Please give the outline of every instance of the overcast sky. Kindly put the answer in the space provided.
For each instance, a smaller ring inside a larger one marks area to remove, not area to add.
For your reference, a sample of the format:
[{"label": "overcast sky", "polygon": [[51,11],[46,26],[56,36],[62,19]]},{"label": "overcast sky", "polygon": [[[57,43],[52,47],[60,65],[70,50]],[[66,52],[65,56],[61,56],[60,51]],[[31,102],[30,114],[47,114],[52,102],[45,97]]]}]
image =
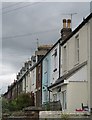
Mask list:
[{"label": "overcast sky", "polygon": [[[85,18],[90,12],[90,3],[86,2],[79,2],[81,3],[76,2],[72,3],[74,2],[65,3],[61,2],[52,3],[54,2],[45,3],[41,2],[42,3],[37,3],[25,2],[25,3],[3,2],[2,7],[2,38],[3,36],[2,43],[2,62],[3,60],[2,69],[2,75],[0,75],[0,80],[2,83],[2,92],[5,92],[8,85],[9,85],[16,79],[16,75],[21,68],[24,62],[29,59],[36,49],[37,43],[37,38],[39,39],[39,43],[40,45],[45,44],[54,44],[60,37],[60,31],[62,28],[62,19],[65,18],[71,18],[69,14],[73,13],[74,15],[72,17],[72,23],[73,31],[82,21],[84,16]],[[74,14],[74,13],[76,13],[78,14]],[[1,90],[1,85],[0,88]]]}]

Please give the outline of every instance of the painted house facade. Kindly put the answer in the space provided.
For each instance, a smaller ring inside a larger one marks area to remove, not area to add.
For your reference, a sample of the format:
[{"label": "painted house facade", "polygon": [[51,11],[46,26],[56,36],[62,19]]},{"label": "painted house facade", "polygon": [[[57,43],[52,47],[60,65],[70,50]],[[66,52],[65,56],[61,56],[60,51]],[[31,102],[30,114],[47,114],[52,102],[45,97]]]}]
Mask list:
[{"label": "painted house facade", "polygon": [[60,75],[60,56],[61,50],[60,46],[60,42],[59,39],[55,45],[54,43],[54,45],[50,50],[45,56],[42,61],[42,104],[49,102],[52,102],[53,100],[53,95],[55,98],[55,94],[52,94],[52,91],[49,90],[48,87],[56,82],[57,78],[58,79]]},{"label": "painted house facade", "polygon": [[31,92],[33,93],[34,97],[35,102],[34,100],[35,105],[40,106],[41,106],[42,100],[42,65],[41,61],[43,60],[41,60],[43,57],[52,46],[53,45],[43,45],[38,47],[38,51],[35,51],[36,61],[36,65],[35,63],[32,69],[30,69],[31,75],[32,84],[31,85],[32,89],[31,87]]},{"label": "painted house facade", "polygon": [[[51,57],[52,55],[51,60],[51,78],[50,82],[51,80],[51,84],[52,86],[55,82],[56,84],[57,79],[59,79],[59,78],[62,73],[62,69],[60,69],[61,65],[61,51],[60,42],[58,42],[58,43],[51,51]],[[50,90],[52,91],[50,95],[51,97],[52,95],[51,99],[52,97],[52,101],[59,101],[59,96],[58,92]]]},{"label": "painted house facade", "polygon": [[51,51],[51,81],[50,79],[51,84],[55,83],[58,78],[59,78],[59,73],[60,75],[59,70],[59,59],[60,55],[59,57],[60,46],[59,48],[60,44],[58,42],[57,44]]},{"label": "painted house facade", "polygon": [[[54,94],[55,92],[60,95],[59,96],[60,102],[61,100],[62,110],[64,112],[75,112],[80,109],[83,109],[86,105],[86,109],[87,109],[90,111],[92,108],[92,97],[91,92],[92,88],[91,71],[91,57],[92,55],[91,48],[92,34],[91,36],[92,26],[92,14],[90,14],[74,31],[67,35],[68,27],[70,30],[70,22],[69,24],[66,22],[63,23],[64,28],[61,34],[62,34],[61,43],[61,50],[62,62],[61,60],[62,65],[61,69],[62,73],[60,76],[61,76],[56,82],[55,84],[54,84],[49,87],[52,91]],[[56,95],[56,101],[57,99],[58,95],[57,97]],[[64,39],[63,37],[64,34]],[[67,24],[69,25],[66,25]]]},{"label": "painted house facade", "polygon": [[31,79],[30,81],[31,77],[30,72],[29,71],[32,65],[32,63],[30,59],[29,61],[25,62],[24,65],[24,70],[22,66],[22,68],[21,72],[22,70],[21,74],[21,78],[22,80],[21,79],[22,83],[22,91],[26,93],[30,92],[31,88]]},{"label": "painted house facade", "polygon": [[51,73],[51,67],[48,66],[51,66],[51,54],[50,53],[47,55],[46,56],[43,60],[42,63],[42,104],[48,102],[49,100],[49,95],[48,86],[50,85]]},{"label": "painted house facade", "polygon": [[[88,106],[87,91],[88,88],[87,83],[87,57],[88,59],[87,52],[87,44],[88,40],[87,35],[87,26],[89,25],[86,25],[84,26],[79,30],[62,46],[62,59],[63,57],[62,69],[63,75],[64,75],[70,72],[70,71],[74,72],[69,76],[68,77],[68,78],[63,81],[67,81],[67,84],[65,85],[63,85],[62,89],[61,93],[62,91],[63,98],[61,99],[64,99],[65,96],[65,102],[64,104],[64,100],[62,100],[63,110],[65,110],[69,112],[72,112],[76,110],[76,109],[80,109],[82,107],[82,103],[86,106]],[[74,97],[74,96],[76,92],[77,96]],[[77,97],[81,99],[79,99],[77,101]],[[81,93],[80,91],[81,89]]]},{"label": "painted house facade", "polygon": [[[90,36],[91,34],[92,21],[92,17],[90,14],[90,19],[87,21],[88,18],[87,18],[75,29],[75,33],[73,35],[67,42],[62,45],[62,56],[63,60],[62,67],[62,71],[63,75],[68,74],[72,71],[71,75],[67,76],[67,78],[63,81],[67,81],[67,84],[63,86],[65,88],[61,91],[63,92],[63,91],[65,92],[65,96],[63,95],[65,98],[66,103],[63,102],[65,101],[62,101],[63,109],[68,112],[72,112],[78,109],[82,108],[82,103],[84,106],[88,106],[89,111],[92,107],[90,105],[90,97],[92,96],[89,96],[90,91],[87,89],[91,89],[90,88],[89,82],[92,80],[88,78],[90,77],[89,73],[90,71],[89,66],[91,66],[90,62],[89,61],[89,57],[91,54],[89,55],[90,51],[90,47],[89,44],[91,40]],[[74,97],[74,96],[76,92],[77,96]],[[86,24],[84,23],[87,22]],[[63,97],[62,99],[64,99]]]}]

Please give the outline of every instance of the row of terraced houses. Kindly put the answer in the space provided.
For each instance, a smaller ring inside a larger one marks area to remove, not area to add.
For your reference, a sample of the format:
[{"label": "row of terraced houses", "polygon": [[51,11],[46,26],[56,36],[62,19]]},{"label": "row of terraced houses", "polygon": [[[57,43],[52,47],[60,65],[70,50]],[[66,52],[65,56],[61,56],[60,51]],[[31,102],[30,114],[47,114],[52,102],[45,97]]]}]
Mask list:
[{"label": "row of terraced houses", "polygon": [[13,84],[11,84],[8,88],[7,92],[2,96],[6,97],[9,100],[16,98],[19,94],[24,93],[30,93],[32,97],[33,96],[34,96],[34,100],[35,106],[40,106],[48,102],[59,101],[60,101],[62,107],[62,111],[66,112],[70,112],[72,113],[79,109],[84,107],[88,108],[89,111],[92,111],[92,60],[92,12],[88,17],[84,19],[74,31],[72,31],[71,26],[71,20],[69,19],[63,19],[63,27],[61,30],[61,38],[53,45],[47,45],[39,46],[37,51],[35,51],[35,55],[33,55],[29,61],[25,62],[24,66],[22,67],[20,71],[17,75],[16,79]]}]

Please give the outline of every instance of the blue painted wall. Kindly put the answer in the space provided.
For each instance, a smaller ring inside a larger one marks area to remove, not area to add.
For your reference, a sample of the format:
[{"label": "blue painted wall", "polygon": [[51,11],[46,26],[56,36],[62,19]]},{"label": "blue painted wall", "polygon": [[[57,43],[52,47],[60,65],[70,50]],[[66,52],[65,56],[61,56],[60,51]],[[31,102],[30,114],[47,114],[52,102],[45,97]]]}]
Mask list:
[{"label": "blue painted wall", "polygon": [[42,104],[49,101],[49,93],[47,89],[48,86],[50,86],[51,72],[51,66],[50,68],[51,64],[51,53],[49,53],[44,59],[42,63]]}]

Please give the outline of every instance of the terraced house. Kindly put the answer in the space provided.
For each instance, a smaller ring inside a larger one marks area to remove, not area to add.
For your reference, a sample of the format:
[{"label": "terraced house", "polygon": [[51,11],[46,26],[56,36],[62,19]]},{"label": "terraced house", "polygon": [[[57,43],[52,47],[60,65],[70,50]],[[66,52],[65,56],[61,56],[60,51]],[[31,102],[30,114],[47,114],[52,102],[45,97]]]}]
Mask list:
[{"label": "terraced house", "polygon": [[62,72],[60,76],[55,83],[50,86],[49,87],[50,91],[51,89],[53,94],[54,94],[55,100],[58,100],[58,95],[61,102],[63,112],[74,112],[79,110],[80,109],[88,108],[88,109],[92,111],[92,93],[91,95],[92,87],[92,78],[91,80],[92,74],[91,76],[92,68],[91,57],[92,52],[91,50],[92,32],[92,13],[73,31],[73,32],[71,31],[70,24],[71,21],[69,20],[64,19],[63,22],[63,28],[61,31],[61,57],[61,70]]},{"label": "terraced house", "polygon": [[[22,86],[20,90],[19,89],[19,87],[17,87],[18,90],[17,90],[20,95],[22,89],[23,92],[29,92],[33,94],[34,96],[34,102],[36,106],[41,106],[41,104],[46,104],[47,102],[51,103],[52,102],[59,101],[61,105],[62,109],[63,112],[74,113],[80,110],[82,111],[83,110],[92,111],[92,92],[91,94],[92,88],[92,38],[92,12],[88,17],[84,19],[74,31],[72,31],[71,26],[71,20],[69,19],[63,19],[63,27],[61,30],[61,37],[54,45],[49,47],[49,49],[47,49],[45,45],[44,48],[47,51],[43,52],[37,52],[36,51],[35,56],[32,56],[30,69],[27,69],[27,71],[24,71],[23,77],[20,79],[16,81],[17,86]],[[12,90],[11,88],[9,92],[9,89],[8,92],[4,94],[6,96]],[[26,78],[26,82],[25,83],[25,78]]]},{"label": "terraced house", "polygon": [[42,104],[45,103],[53,101],[52,98],[52,94],[50,90],[47,88],[54,83],[56,83],[54,82],[58,79],[59,75],[59,44],[60,46],[59,42],[59,40],[49,51],[44,57],[42,61]]}]

